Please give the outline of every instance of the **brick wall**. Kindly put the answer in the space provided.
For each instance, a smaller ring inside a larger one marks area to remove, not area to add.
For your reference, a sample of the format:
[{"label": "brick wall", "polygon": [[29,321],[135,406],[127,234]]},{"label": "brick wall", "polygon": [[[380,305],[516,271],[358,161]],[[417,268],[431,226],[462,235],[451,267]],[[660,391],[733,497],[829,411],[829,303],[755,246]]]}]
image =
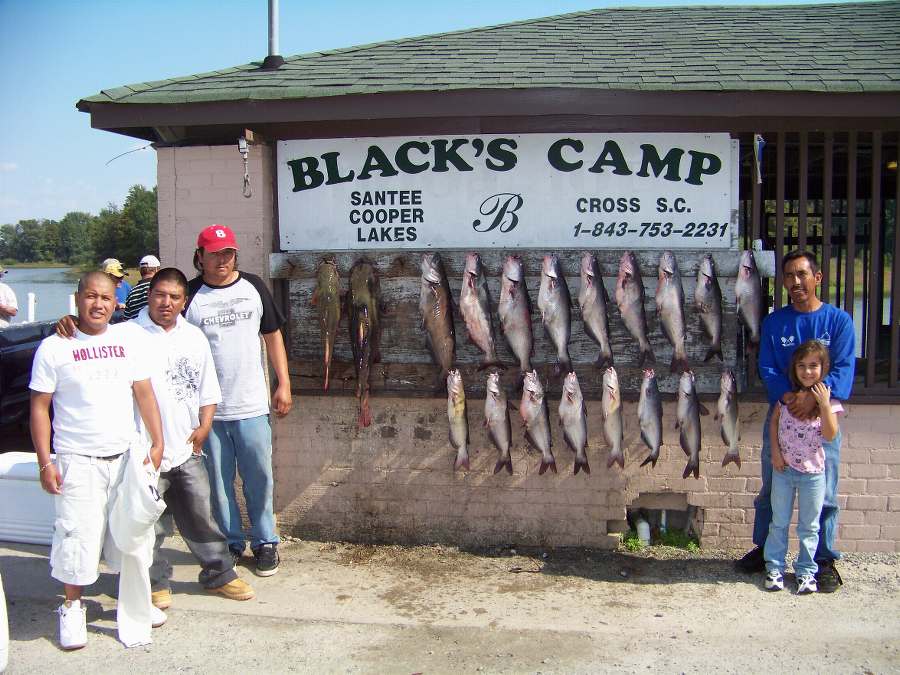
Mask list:
[{"label": "brick wall", "polygon": [[[674,405],[664,406],[665,442],[655,469],[638,466],[647,453],[638,436],[635,404],[625,405],[627,462],[625,470],[608,470],[597,401],[588,403],[590,476],[572,476],[572,454],[563,443],[551,401],[553,445],[560,473],[537,476],[538,455],[526,453],[520,422],[513,411],[514,475],[492,474],[496,455],[483,430],[483,400],[469,401],[472,471],[452,472],[453,451],[447,439],[446,403],[440,399],[373,399],[374,425],[362,431],[356,428],[356,400],[348,396],[298,397],[291,415],[275,424],[276,507],[283,531],[312,538],[409,542],[443,541],[463,545],[509,544],[606,547],[614,544],[624,525],[626,507],[644,493],[687,493],[687,502],[703,509],[701,542],[704,546],[749,548],[755,491],[759,488],[760,429],[765,412],[764,404],[743,404],[742,467],[720,467],[724,449],[713,417],[703,417],[703,447],[700,480],[680,478],[686,461],[673,426]],[[900,406],[853,406],[845,417],[840,489],[841,520],[839,548],[844,551],[900,551]]]},{"label": "brick wall", "polygon": [[272,252],[274,213],[271,147],[251,144],[249,162],[252,198],[245,198],[242,193],[244,166],[235,144],[225,146],[201,146],[178,148],[160,148],[157,152],[158,205],[160,236],[160,255],[163,265],[173,265],[193,277],[192,261],[198,233],[205,227],[215,223],[227,225],[235,231],[240,249],[238,267],[268,279],[268,255]]}]

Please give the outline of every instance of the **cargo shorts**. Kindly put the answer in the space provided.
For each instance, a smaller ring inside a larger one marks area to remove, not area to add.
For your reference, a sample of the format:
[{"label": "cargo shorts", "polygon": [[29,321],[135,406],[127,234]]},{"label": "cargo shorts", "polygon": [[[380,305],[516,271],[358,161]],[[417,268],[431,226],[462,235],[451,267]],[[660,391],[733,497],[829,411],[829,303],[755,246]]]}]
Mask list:
[{"label": "cargo shorts", "polygon": [[99,578],[99,563],[105,545],[114,547],[107,527],[110,501],[119,482],[125,465],[124,458],[128,455],[118,455],[113,458],[92,457],[74,454],[62,454],[57,456],[56,463],[62,479],[62,494],[55,496],[56,517],[50,556],[51,576],[64,584],[86,586],[94,583]]}]

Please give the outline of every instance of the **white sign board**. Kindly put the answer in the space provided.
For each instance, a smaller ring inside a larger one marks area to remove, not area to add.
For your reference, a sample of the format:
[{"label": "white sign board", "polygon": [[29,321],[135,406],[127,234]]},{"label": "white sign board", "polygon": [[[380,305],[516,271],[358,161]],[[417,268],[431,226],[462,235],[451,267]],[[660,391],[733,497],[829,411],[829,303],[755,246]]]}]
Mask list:
[{"label": "white sign board", "polygon": [[277,146],[279,225],[282,250],[553,248],[609,248],[728,249],[737,237],[737,143],[726,134],[633,133],[629,134],[570,134],[398,137],[280,141]]}]

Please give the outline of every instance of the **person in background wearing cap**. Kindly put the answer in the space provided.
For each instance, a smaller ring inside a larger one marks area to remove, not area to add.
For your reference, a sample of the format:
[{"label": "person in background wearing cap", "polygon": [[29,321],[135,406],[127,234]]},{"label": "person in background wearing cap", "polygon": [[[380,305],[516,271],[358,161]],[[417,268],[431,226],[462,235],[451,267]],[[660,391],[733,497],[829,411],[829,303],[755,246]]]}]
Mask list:
[{"label": "person in background wearing cap", "polygon": [[249,537],[256,564],[255,571],[258,576],[269,576],[277,572],[279,562],[273,505],[273,490],[271,428],[269,421],[269,394],[261,355],[260,334],[265,343],[268,357],[277,378],[277,385],[271,401],[275,413],[282,417],[290,411],[292,404],[287,357],[281,330],[285,320],[263,281],[257,276],[239,271],[237,264],[238,246],[233,231],[224,225],[211,225],[199,233],[193,264],[201,274],[190,282],[185,318],[202,330],[209,340],[222,394],[205,447],[215,515],[237,563],[243,554],[245,542],[234,486],[236,467],[240,475],[250,524]]},{"label": "person in background wearing cap", "polygon": [[143,307],[147,306],[150,284],[153,277],[159,269],[161,264],[158,258],[153,255],[146,255],[139,261],[139,268],[141,276],[141,280],[134,285],[128,295],[125,303],[124,314],[125,320],[131,320],[135,318]]},{"label": "person in background wearing cap", "polygon": [[[128,282],[124,280],[125,274],[124,268],[119,260],[114,258],[106,258],[101,265],[101,270],[110,276],[116,284],[115,297],[116,295],[116,310],[124,310],[127,298],[133,288]],[[114,316],[111,322],[112,323],[122,319]]]},{"label": "person in background wearing cap", "polygon": [[[17,314],[18,310],[17,299],[15,293],[7,284],[0,282],[0,329],[8,327],[12,318]],[[0,264],[0,280],[7,274],[7,270]]]}]

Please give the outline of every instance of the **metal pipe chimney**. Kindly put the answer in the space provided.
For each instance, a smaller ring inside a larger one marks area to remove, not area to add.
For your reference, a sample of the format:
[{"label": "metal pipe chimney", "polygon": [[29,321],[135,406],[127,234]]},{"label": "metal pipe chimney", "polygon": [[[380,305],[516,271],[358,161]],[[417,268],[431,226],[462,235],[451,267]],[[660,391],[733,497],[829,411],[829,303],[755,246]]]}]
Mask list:
[{"label": "metal pipe chimney", "polygon": [[263,60],[262,69],[274,70],[280,68],[284,63],[284,59],[279,53],[279,4],[278,0],[268,0],[268,56]]}]

